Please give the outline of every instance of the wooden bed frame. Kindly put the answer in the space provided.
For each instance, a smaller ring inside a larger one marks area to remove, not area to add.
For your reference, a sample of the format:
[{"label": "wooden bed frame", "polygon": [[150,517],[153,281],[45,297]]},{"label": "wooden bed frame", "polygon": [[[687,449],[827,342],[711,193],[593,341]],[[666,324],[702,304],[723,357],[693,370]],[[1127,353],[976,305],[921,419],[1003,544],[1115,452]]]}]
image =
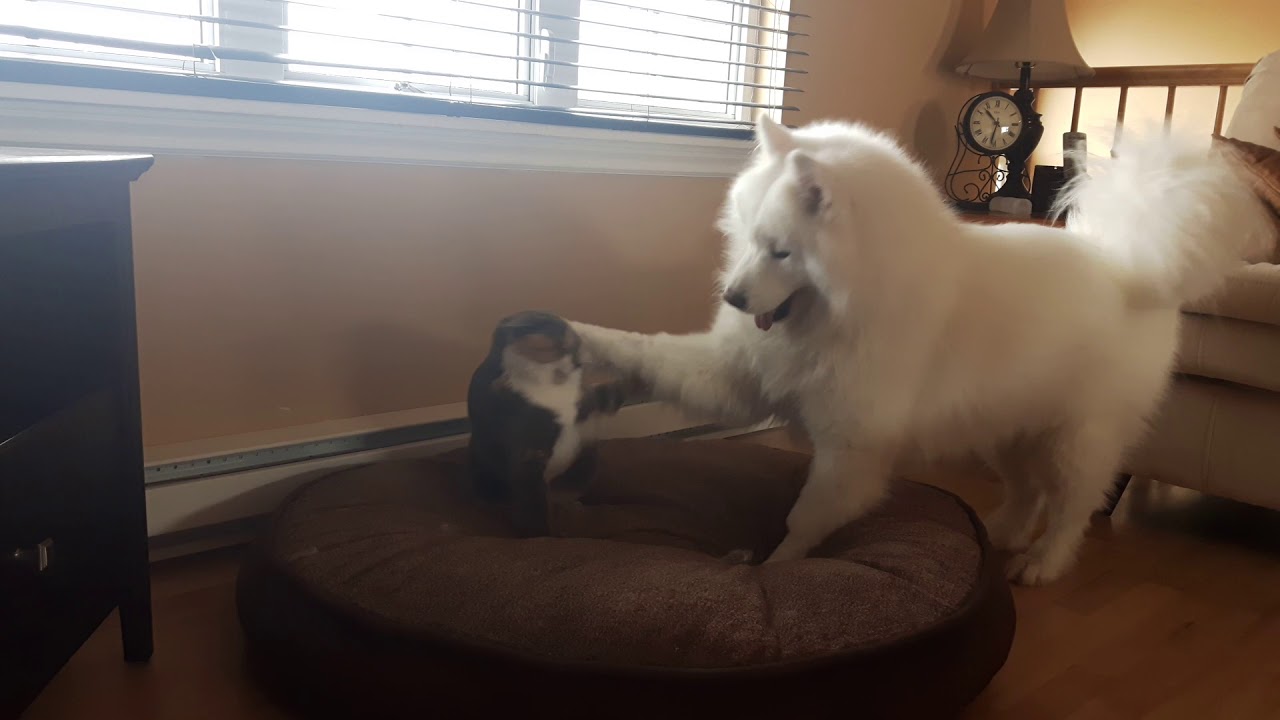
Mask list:
[{"label": "wooden bed frame", "polygon": [[1229,88],[1243,86],[1254,65],[1250,63],[1152,66],[1120,66],[1095,68],[1093,77],[1037,84],[1035,89],[1048,88],[1074,88],[1075,92],[1070,128],[1074,133],[1078,128],[1085,88],[1119,88],[1119,98],[1116,111],[1116,138],[1123,127],[1130,88],[1147,87],[1166,87],[1167,91],[1164,121],[1166,129],[1171,126],[1178,89],[1185,87],[1218,87],[1217,107],[1213,131],[1214,136],[1222,132]]}]

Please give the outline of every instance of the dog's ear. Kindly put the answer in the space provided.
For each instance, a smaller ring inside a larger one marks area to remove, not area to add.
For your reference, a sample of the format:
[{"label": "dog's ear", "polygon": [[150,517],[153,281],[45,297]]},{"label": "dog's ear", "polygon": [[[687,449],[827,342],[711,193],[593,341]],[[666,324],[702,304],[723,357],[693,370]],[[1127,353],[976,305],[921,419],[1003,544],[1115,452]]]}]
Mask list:
[{"label": "dog's ear", "polygon": [[824,168],[815,158],[801,150],[793,150],[787,156],[787,171],[794,181],[799,201],[805,213],[815,217],[825,211],[829,205],[829,194],[826,188]]},{"label": "dog's ear", "polygon": [[790,130],[770,118],[766,115],[761,117],[756,126],[756,138],[759,145],[768,156],[775,157],[784,156],[795,149],[795,143]]}]

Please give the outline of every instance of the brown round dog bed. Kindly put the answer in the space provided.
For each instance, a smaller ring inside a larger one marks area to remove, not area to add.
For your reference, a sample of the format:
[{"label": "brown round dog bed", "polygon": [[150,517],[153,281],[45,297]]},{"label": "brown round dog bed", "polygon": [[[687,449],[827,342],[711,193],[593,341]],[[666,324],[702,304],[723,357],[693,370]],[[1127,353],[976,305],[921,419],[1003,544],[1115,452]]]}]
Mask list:
[{"label": "brown round dog bed", "polygon": [[733,441],[626,440],[602,443],[595,477],[584,497],[555,513],[552,537],[518,539],[501,513],[474,498],[466,481],[465,452],[345,470],[306,485],[285,502],[246,561],[238,582],[238,603],[252,667],[268,687],[312,716],[447,718],[479,717],[616,718],[944,718],[953,716],[982,690],[1006,660],[1015,626],[1011,595],[973,512],[954,495],[903,480],[875,513],[839,532],[806,560],[762,565],[735,563],[729,556],[747,548],[759,559],[781,540],[789,507],[804,479],[809,457]]}]

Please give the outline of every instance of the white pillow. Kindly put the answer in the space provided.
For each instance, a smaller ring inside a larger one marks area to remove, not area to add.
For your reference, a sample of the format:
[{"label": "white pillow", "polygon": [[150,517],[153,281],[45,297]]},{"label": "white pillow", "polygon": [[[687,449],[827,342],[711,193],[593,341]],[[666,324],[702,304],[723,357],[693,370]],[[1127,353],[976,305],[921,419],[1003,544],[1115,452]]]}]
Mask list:
[{"label": "white pillow", "polygon": [[1280,150],[1280,139],[1275,128],[1280,125],[1280,50],[1263,57],[1254,68],[1243,86],[1241,99],[1224,133],[1228,137]]}]

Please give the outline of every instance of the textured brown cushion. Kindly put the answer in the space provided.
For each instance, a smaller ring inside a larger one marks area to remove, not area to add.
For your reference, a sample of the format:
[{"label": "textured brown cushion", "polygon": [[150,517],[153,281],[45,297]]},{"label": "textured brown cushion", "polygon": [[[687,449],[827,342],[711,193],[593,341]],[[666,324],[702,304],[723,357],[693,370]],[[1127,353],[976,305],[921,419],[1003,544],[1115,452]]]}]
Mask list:
[{"label": "textured brown cushion", "polygon": [[[1241,140],[1215,135],[1215,142],[1233,151],[1240,164],[1253,184],[1258,195],[1270,208],[1275,219],[1278,232],[1280,232],[1280,151],[1273,148]],[[1280,264],[1280,246],[1271,262]],[[1280,138],[1280,126],[1275,132]]]},{"label": "textured brown cushion", "polygon": [[312,711],[368,717],[480,717],[492,712],[560,718],[704,717],[948,717],[975,697],[1006,659],[1015,623],[1010,594],[971,510],[956,497],[928,486],[899,481],[888,501],[871,516],[840,531],[808,560],[759,566],[726,562],[724,554],[746,547],[762,558],[781,539],[788,510],[805,476],[807,456],[729,441],[626,440],[603,443],[596,476],[582,503],[562,503],[552,518],[553,537],[520,540],[497,512],[471,497],[460,451],[424,460],[381,464],[340,472],[306,486],[285,503],[241,573],[239,607],[255,666],[271,686],[302,698]]}]

